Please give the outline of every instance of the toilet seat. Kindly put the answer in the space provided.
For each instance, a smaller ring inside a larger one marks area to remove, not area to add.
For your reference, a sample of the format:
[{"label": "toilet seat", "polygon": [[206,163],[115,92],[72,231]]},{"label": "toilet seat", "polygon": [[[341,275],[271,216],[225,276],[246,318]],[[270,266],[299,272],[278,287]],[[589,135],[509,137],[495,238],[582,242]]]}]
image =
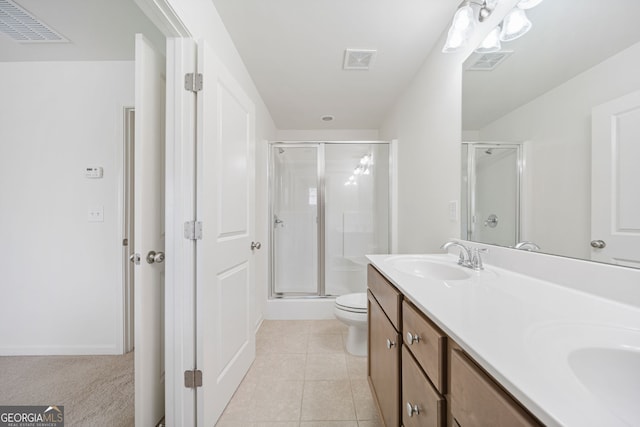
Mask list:
[{"label": "toilet seat", "polygon": [[340,296],[336,298],[336,308],[346,311],[356,313],[361,313],[366,314],[367,310],[367,298],[366,293],[353,293]]}]

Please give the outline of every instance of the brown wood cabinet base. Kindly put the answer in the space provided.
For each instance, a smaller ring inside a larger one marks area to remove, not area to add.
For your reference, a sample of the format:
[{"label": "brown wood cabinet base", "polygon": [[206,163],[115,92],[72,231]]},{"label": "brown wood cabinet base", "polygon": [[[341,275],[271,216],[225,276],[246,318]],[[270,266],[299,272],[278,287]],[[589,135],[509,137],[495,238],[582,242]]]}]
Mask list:
[{"label": "brown wood cabinet base", "polygon": [[509,394],[468,355],[377,270],[369,264],[368,273],[368,331],[369,335],[368,376],[370,386],[383,423],[387,427],[443,427],[514,427],[543,425]]}]

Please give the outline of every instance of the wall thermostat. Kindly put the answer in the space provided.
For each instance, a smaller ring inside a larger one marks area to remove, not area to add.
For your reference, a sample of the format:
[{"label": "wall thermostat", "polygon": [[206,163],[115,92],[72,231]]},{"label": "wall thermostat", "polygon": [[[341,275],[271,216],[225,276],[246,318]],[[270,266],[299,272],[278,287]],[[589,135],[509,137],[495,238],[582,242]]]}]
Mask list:
[{"label": "wall thermostat", "polygon": [[103,167],[87,167],[85,170],[85,177],[88,178],[102,178],[103,176]]}]

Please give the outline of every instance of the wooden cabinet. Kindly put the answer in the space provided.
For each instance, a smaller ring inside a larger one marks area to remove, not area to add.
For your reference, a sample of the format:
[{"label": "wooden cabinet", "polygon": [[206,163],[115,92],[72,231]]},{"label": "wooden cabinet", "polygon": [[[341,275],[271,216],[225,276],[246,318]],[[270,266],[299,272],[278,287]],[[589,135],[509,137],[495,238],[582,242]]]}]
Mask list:
[{"label": "wooden cabinet", "polygon": [[401,314],[402,294],[377,271],[373,266],[369,265],[368,268],[368,287],[370,292],[371,292],[389,320],[397,331],[401,331]]},{"label": "wooden cabinet", "polygon": [[439,392],[443,394],[446,392],[445,385],[446,335],[429,320],[414,306],[405,300],[402,306],[403,332],[403,337],[404,343],[415,357],[421,367]]},{"label": "wooden cabinet", "polygon": [[371,292],[368,292],[368,314],[369,326],[368,349],[368,378],[382,419],[387,427],[398,427],[400,420],[399,406],[400,396],[400,336]]},{"label": "wooden cabinet", "polygon": [[369,383],[385,427],[443,427],[482,427],[486,426],[501,427],[542,426],[540,422],[525,409],[494,380],[487,374],[452,340],[372,266],[368,266],[368,327],[369,331],[368,352],[368,371]]},{"label": "wooden cabinet", "polygon": [[449,399],[451,417],[449,425],[453,427],[481,427],[485,426],[506,427],[543,426],[534,417],[529,414],[512,398],[504,391],[465,354],[458,348],[452,348],[450,355],[450,373],[451,389]]},{"label": "wooden cabinet", "polygon": [[439,392],[435,389],[414,358],[406,346],[403,346],[402,355],[402,422],[404,427],[442,427],[445,419],[445,400]]}]

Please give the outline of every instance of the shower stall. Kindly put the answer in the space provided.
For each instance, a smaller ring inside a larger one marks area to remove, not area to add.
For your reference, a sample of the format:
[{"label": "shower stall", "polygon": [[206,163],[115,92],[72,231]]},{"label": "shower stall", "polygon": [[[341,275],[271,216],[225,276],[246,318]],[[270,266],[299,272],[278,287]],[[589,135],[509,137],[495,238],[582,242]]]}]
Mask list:
[{"label": "shower stall", "polygon": [[366,254],[389,253],[389,179],[390,175],[389,142],[273,142],[269,147],[270,207],[270,298],[323,298],[366,290]]},{"label": "shower stall", "polygon": [[467,240],[505,246],[513,246],[520,241],[521,221],[521,191],[523,156],[521,143],[462,143],[462,236]]}]

